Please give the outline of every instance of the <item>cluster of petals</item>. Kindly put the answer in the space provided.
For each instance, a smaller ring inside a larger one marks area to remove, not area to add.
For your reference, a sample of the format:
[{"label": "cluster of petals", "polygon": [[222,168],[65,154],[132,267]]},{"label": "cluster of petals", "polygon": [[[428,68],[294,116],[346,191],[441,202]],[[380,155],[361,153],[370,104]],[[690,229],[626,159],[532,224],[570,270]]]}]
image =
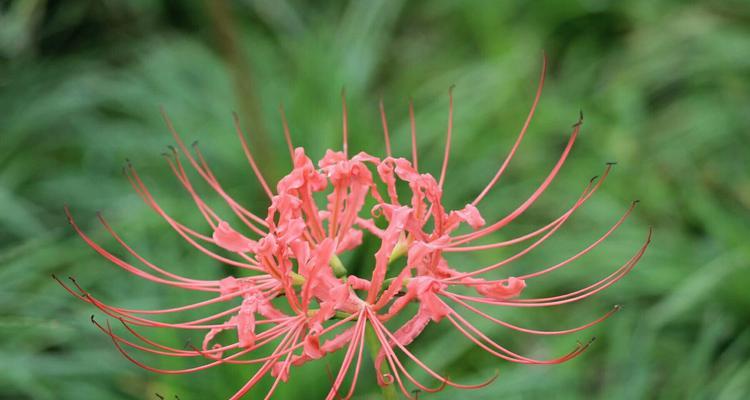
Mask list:
[{"label": "cluster of petals", "polygon": [[[101,222],[126,254],[140,263],[139,267],[94,242],[66,212],[73,227],[94,250],[119,267],[149,281],[191,291],[205,292],[209,299],[191,304],[160,310],[125,309],[106,304],[73,280],[73,286],[60,283],[72,294],[123,324],[123,333],[91,318],[124,356],[145,369],[166,374],[189,373],[224,364],[254,364],[254,373],[231,398],[242,398],[266,376],[272,377],[268,399],[280,383],[293,379],[293,368],[341,350],[345,354],[326,398],[349,398],[354,394],[366,346],[373,347],[372,361],[379,385],[393,385],[411,399],[415,389],[432,393],[445,387],[480,388],[494,379],[474,384],[461,384],[430,368],[407,348],[431,323],[451,326],[489,354],[509,361],[526,364],[558,364],[577,356],[589,346],[579,342],[569,353],[549,359],[537,359],[517,354],[486,335],[464,315],[471,314],[516,331],[538,335],[560,335],[578,332],[611,316],[617,307],[586,324],[567,330],[545,331],[516,326],[486,312],[486,304],[501,307],[548,307],[579,301],[607,288],[631,271],[646,249],[650,236],[631,258],[609,275],[573,292],[545,298],[527,298],[523,293],[534,279],[563,267],[583,256],[611,235],[631,213],[635,202],[609,230],[571,257],[549,267],[522,275],[497,278],[498,270],[534,250],[554,234],[596,192],[612,168],[609,163],[601,177],[592,179],[566,211],[543,227],[519,237],[498,242],[476,244],[514,221],[540,197],[561,169],[581,129],[581,121],[575,124],[559,159],[529,198],[501,219],[487,224],[477,206],[497,183],[523,139],[540,96],[544,78],[544,68],[530,114],[504,162],[484,190],[459,209],[451,211],[443,206],[443,189],[450,150],[453,110],[451,103],[444,158],[438,178],[419,170],[415,144],[411,159],[392,156],[386,117],[380,105],[387,154],[382,159],[364,152],[348,155],[345,102],[343,150],[330,150],[315,164],[302,147],[294,148],[284,122],[293,169],[272,188],[265,180],[235,116],[237,132],[247,159],[271,203],[264,217],[248,210],[227,194],[197,146],[188,149],[165,114],[166,122],[178,146],[165,155],[171,169],[205,219],[207,228],[189,227],[165,212],[131,164],[125,168],[129,181],[143,200],[192,246],[209,257],[238,270],[234,275],[217,280],[192,279],[163,269],[135,252],[100,215]],[[490,265],[470,266],[467,257],[458,265],[450,265],[445,256],[449,253],[475,252],[509,247],[522,244],[523,249]],[[199,347],[177,348],[152,340],[143,329],[168,328],[199,332],[203,340]],[[354,274],[342,263],[343,254],[360,247],[368,235],[377,241],[375,255]],[[140,361],[135,352],[194,359],[196,366],[178,370],[158,369]],[[185,167],[190,166],[234,214],[222,217],[198,193]],[[219,303],[227,306],[220,312],[189,321],[167,322],[159,317],[202,309]],[[405,360],[426,372],[433,382],[421,382],[403,365]],[[416,143],[412,112],[412,140]]]}]

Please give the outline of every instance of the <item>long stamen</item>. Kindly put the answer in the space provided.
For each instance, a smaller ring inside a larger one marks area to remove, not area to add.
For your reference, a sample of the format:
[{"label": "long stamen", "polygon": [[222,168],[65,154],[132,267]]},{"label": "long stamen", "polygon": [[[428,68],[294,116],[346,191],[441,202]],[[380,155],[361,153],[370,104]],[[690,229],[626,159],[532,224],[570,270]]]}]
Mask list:
[{"label": "long stamen", "polygon": [[441,189],[444,183],[450,152],[451,146],[451,142],[453,123],[453,91],[455,84],[449,88],[449,111],[448,124],[446,136],[446,140],[444,156],[438,185]]},{"label": "long stamen", "polygon": [[269,198],[269,199],[273,198],[273,194],[262,174],[259,169],[255,160],[250,150],[249,145],[244,132],[241,127],[238,115],[235,113],[233,113],[233,117],[235,129],[238,136],[241,142],[242,147],[248,161],[263,189]]},{"label": "long stamen", "polygon": [[566,221],[570,218],[575,210],[582,204],[580,199],[579,202],[565,214],[563,219],[556,225],[533,243],[521,251],[494,264],[465,273],[458,274],[446,279],[445,282],[455,282],[465,278],[487,273],[488,272],[497,269],[514,261],[522,257],[541,245],[563,226]]},{"label": "long stamen", "polygon": [[571,329],[559,330],[552,331],[531,329],[520,327],[494,317],[469,304],[450,293],[445,292],[445,296],[478,315],[499,325],[501,325],[510,329],[525,333],[547,336],[565,335],[581,331],[598,324],[607,319],[615,313],[622,309],[619,305],[614,306],[611,310],[595,320]]},{"label": "long stamen", "polygon": [[344,156],[348,158],[348,115],[346,101],[346,92],[343,88],[341,92],[342,108],[342,145]]},{"label": "long stamen", "polygon": [[616,230],[617,230],[628,217],[633,210],[637,202],[633,202],[632,204],[621,218],[606,232],[594,242],[573,256],[555,265],[540,271],[519,276],[518,279],[522,279],[524,280],[536,277],[548,273],[564,266],[576,260],[591,251],[605,240]]},{"label": "long stamen", "polygon": [[379,107],[382,127],[383,131],[387,157],[392,157],[390,138],[387,121],[383,100],[382,97],[379,102]]},{"label": "long stamen", "polygon": [[497,300],[457,294],[452,292],[452,295],[463,300],[479,303],[490,304],[502,306],[525,307],[544,307],[561,305],[581,300],[591,296],[609,287],[621,279],[633,269],[645,252],[651,241],[652,230],[649,230],[648,236],[645,242],[637,252],[626,263],[609,275],[595,283],[577,291],[558,296],[538,299],[510,300]]},{"label": "long stamen", "polygon": [[290,331],[277,347],[272,354],[276,357],[267,361],[246,384],[231,397],[230,400],[238,400],[244,396],[271,368],[273,365],[283,354],[276,356],[278,352],[282,351],[289,346],[290,338],[293,337],[294,331]]},{"label": "long stamen", "polygon": [[73,228],[78,234],[91,248],[114,264],[125,270],[150,281],[167,285],[178,287],[188,288],[196,290],[214,292],[219,290],[215,288],[210,288],[188,283],[164,279],[139,269],[115,256],[95,242],[79,228],[67,207],[65,207],[65,212],[69,222]]},{"label": "long stamen", "polygon": [[118,243],[132,255],[150,268],[170,278],[196,285],[209,286],[216,286],[218,282],[214,281],[197,280],[184,277],[162,269],[150,262],[144,258],[125,242],[123,240],[112,228],[101,213],[97,212],[97,217],[103,226]]},{"label": "long stamen", "polygon": [[446,384],[457,388],[472,389],[480,388],[486,386],[496,379],[497,375],[496,375],[485,382],[475,385],[465,385],[454,382],[440,375],[430,368],[420,360],[404,346],[400,344],[400,342],[378,321],[374,318],[373,325],[379,326],[388,338],[393,341],[396,346],[422,369],[427,373],[442,382]]},{"label": "long stamen", "polygon": [[550,185],[565,162],[573,146],[580,131],[583,119],[583,115],[581,114],[578,122],[573,125],[573,130],[566,146],[556,164],[544,180],[528,199],[508,215],[497,222],[478,231],[470,234],[460,236],[456,237],[459,241],[470,237],[474,239],[496,231],[505,226],[517,218],[536,202],[536,201],[545,191]]},{"label": "long stamen", "polygon": [[480,202],[498,181],[511,161],[523,138],[529,126],[541,96],[542,91],[546,74],[547,64],[546,54],[544,55],[541,73],[538,86],[535,97],[528,115],[518,136],[508,155],[499,169],[493,178],[490,182],[475,199],[471,204],[475,206]]},{"label": "long stamen", "polygon": [[[359,352],[355,369],[356,373],[358,373],[361,362],[362,354],[362,346],[364,336],[364,332],[366,320],[363,316],[365,311],[360,311],[358,319],[352,339],[336,378],[325,400],[333,400],[335,394],[343,382],[345,376],[349,369],[353,359],[355,351],[359,348]],[[354,379],[349,395],[344,398],[348,398],[353,390],[355,381]]]},{"label": "long stamen", "polygon": [[413,168],[418,171],[418,153],[417,149],[416,126],[413,99],[410,99],[409,104],[409,115],[411,130],[412,159]]},{"label": "long stamen", "polygon": [[[371,326],[373,327],[373,331],[380,342],[382,350],[389,363],[393,376],[397,381],[403,394],[408,398],[413,398],[403,385],[400,375],[401,373],[411,382],[422,390],[431,393],[437,392],[443,389],[446,385],[447,381],[443,379],[438,379],[440,382],[439,386],[432,388],[428,387],[421,383],[412,376],[398,358],[393,349],[393,344],[397,344],[400,347],[404,347],[394,339],[388,340],[386,333],[390,334],[384,326],[378,322],[373,322]],[[371,312],[370,318],[377,318]]]},{"label": "long stamen", "polygon": [[214,244],[216,242],[211,238],[200,234],[193,230],[186,227],[182,224],[172,218],[161,208],[131,165],[126,171],[126,176],[133,187],[145,203],[149,206],[171,225],[176,232],[191,245],[210,257],[226,264],[240,268],[258,271],[263,271],[256,262],[243,263],[219,255],[207,249],[198,243],[194,238]]},{"label": "long stamen", "polygon": [[261,235],[266,233],[259,229],[255,225],[245,218],[248,217],[261,226],[267,228],[268,226],[267,222],[255,214],[244,208],[225,192],[219,183],[205,159],[196,142],[192,146],[204,170],[211,179],[208,183],[225,201],[242,222],[253,230]]},{"label": "long stamen", "polygon": [[283,131],[285,139],[289,152],[291,160],[293,161],[294,155],[294,149],[287,120],[284,108],[282,104],[279,105],[279,110],[282,122]]}]

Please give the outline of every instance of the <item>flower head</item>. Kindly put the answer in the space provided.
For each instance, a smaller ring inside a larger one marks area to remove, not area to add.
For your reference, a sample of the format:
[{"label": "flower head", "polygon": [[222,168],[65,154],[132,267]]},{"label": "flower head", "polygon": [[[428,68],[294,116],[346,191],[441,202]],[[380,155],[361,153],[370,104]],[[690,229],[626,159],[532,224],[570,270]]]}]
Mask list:
[{"label": "flower head", "polygon": [[[193,279],[165,270],[142,257],[119,237],[103,217],[99,217],[106,230],[141,266],[131,264],[92,241],[76,224],[66,208],[71,225],[93,249],[119,267],[142,278],[173,287],[205,293],[209,297],[201,302],[160,310],[126,309],[107,305],[77,284],[64,287],[72,294],[122,322],[127,335],[94,321],[126,358],[151,371],[170,374],[194,372],[222,364],[258,364],[260,369],[231,398],[242,398],[267,374],[274,378],[268,397],[280,383],[294,378],[292,368],[341,350],[345,355],[327,398],[352,397],[359,374],[366,340],[371,348],[379,385],[395,385],[409,398],[412,385],[424,391],[436,391],[448,386],[477,389],[493,380],[473,385],[459,384],[436,372],[407,349],[429,324],[449,325],[490,354],[509,361],[527,364],[556,364],[580,355],[589,344],[578,344],[570,353],[550,359],[536,359],[520,355],[491,339],[464,316],[471,313],[507,328],[535,335],[560,335],[578,332],[609,317],[617,308],[585,325],[561,331],[543,331],[519,327],[481,310],[479,304],[506,307],[548,307],[574,302],[606,289],[631,271],[647,247],[649,240],[624,265],[600,281],[571,293],[542,298],[524,297],[524,292],[534,279],[567,265],[592,250],[620,226],[633,209],[635,202],[605,234],[570,258],[539,271],[494,280],[487,277],[543,244],[598,190],[612,167],[608,164],[600,179],[592,179],[565,213],[548,224],[521,237],[498,242],[475,244],[513,222],[541,196],[561,169],[579,133],[582,119],[575,124],[560,158],[530,197],[507,215],[489,224],[480,213],[479,204],[502,176],[523,139],[540,96],[544,78],[544,67],[532,109],[512,149],[488,185],[462,208],[448,211],[442,201],[452,133],[453,103],[451,96],[445,152],[439,177],[419,170],[412,108],[412,159],[392,155],[386,117],[381,102],[381,113],[386,149],[383,159],[366,153],[348,154],[345,105],[343,150],[330,150],[315,164],[302,147],[293,148],[289,133],[285,131],[292,161],[292,170],[272,188],[264,178],[235,115],[237,133],[251,167],[270,201],[266,216],[254,214],[228,195],[196,145],[192,151],[186,146],[165,114],[165,120],[178,146],[165,156],[172,171],[191,197],[206,223],[206,227],[190,227],[169,215],[154,198],[132,165],[126,166],[128,180],[143,200],[193,247],[209,257],[237,269],[235,274],[216,280]],[[177,329],[202,332],[201,348],[180,349],[157,343],[135,327]],[[518,244],[526,246],[511,256],[485,266],[450,265],[444,255],[498,249]],[[354,275],[338,256],[360,246],[366,234],[378,240],[378,248],[370,262],[358,269],[367,273]],[[189,165],[216,192],[234,214],[231,222],[212,208],[197,192],[185,168]],[[132,352],[196,359],[196,367],[179,370],[164,370],[151,367],[138,360]],[[179,322],[163,322],[159,316],[200,309],[217,304],[226,305],[223,311],[197,319]],[[418,380],[406,369],[401,359],[408,358],[438,382],[432,387]],[[344,380],[351,373],[350,386],[344,389]],[[395,316],[407,313],[404,324]],[[317,202],[324,194],[324,206]]]}]

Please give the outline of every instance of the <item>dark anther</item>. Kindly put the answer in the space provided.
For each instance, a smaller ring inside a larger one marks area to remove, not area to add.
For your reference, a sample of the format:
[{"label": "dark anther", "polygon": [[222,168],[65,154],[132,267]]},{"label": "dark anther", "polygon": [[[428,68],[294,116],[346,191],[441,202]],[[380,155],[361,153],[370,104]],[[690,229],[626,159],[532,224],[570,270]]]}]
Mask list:
[{"label": "dark anther", "polygon": [[611,165],[616,165],[619,163],[616,161],[610,161],[605,163],[607,164],[605,165],[613,166]]},{"label": "dark anther", "polygon": [[196,140],[192,142],[191,146],[193,147],[197,147],[199,145],[199,141],[197,140]]},{"label": "dark anther", "polygon": [[160,400],[164,400],[164,397],[158,393],[155,393],[155,394]]},{"label": "dark anther", "polygon": [[584,119],[583,112],[582,110],[579,110],[579,118],[577,122],[573,125],[574,128],[582,125]]}]

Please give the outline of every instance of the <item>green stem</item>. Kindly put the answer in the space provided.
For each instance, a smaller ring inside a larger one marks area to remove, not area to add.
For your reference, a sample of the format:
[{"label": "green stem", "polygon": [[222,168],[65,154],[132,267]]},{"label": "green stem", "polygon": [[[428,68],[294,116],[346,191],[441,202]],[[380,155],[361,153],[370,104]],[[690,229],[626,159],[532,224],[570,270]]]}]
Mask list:
[{"label": "green stem", "polygon": [[[376,360],[381,348],[381,344],[371,325],[368,324],[366,328],[365,337],[367,346],[370,350],[371,356],[374,362]],[[398,395],[395,387],[392,383],[388,385],[381,386],[381,390],[384,400],[398,400]],[[389,369],[386,363],[382,363],[380,369],[380,373],[389,373]]]}]

